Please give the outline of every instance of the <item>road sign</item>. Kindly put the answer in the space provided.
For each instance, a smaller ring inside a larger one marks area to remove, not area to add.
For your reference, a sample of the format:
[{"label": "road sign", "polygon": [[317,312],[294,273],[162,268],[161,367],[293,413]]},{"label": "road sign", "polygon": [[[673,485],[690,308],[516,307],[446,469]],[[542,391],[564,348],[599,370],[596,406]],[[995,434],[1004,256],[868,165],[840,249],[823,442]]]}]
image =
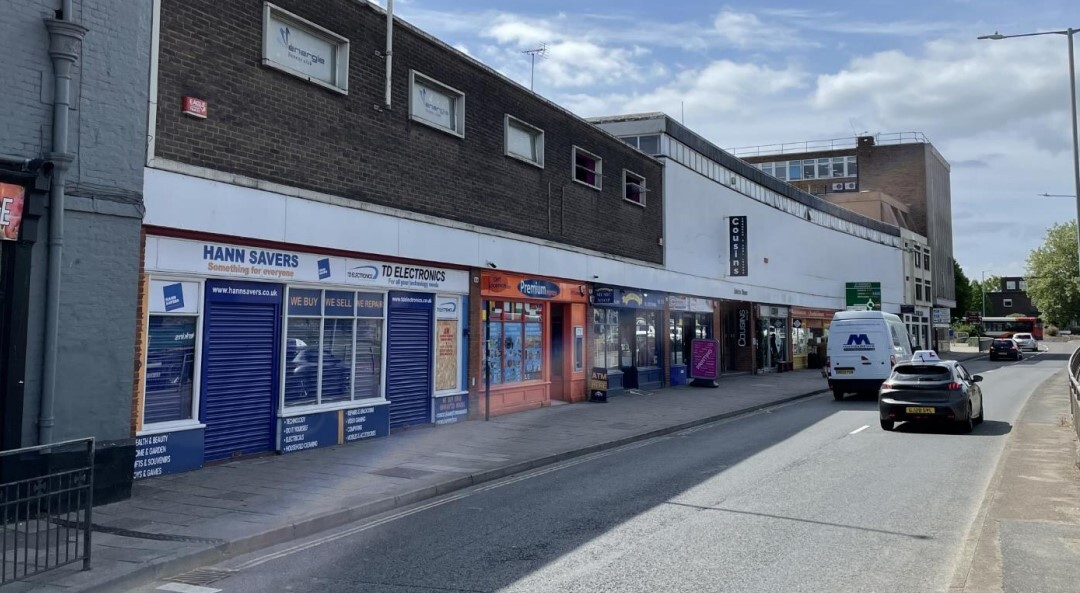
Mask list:
[{"label": "road sign", "polygon": [[881,287],[880,282],[848,282],[846,285],[846,305],[849,309],[853,308],[863,310],[875,310],[879,309],[881,301]]}]

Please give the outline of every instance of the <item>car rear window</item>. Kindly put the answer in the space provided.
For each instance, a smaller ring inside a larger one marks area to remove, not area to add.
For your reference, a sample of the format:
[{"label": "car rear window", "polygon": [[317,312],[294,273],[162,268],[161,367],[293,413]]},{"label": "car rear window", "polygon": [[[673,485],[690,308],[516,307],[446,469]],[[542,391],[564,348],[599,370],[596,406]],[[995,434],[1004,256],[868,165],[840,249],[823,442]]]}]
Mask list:
[{"label": "car rear window", "polygon": [[1014,337],[1016,339],[1022,339],[1024,340],[1031,339],[1031,334],[1021,333],[1019,334],[1015,334]]},{"label": "car rear window", "polygon": [[994,345],[999,346],[1011,347],[1014,343],[1011,339],[999,339],[994,341]]},{"label": "car rear window", "polygon": [[901,381],[909,380],[913,381],[922,380],[937,380],[946,381],[951,379],[952,375],[950,367],[940,365],[900,365],[895,368],[893,372],[893,379]]}]

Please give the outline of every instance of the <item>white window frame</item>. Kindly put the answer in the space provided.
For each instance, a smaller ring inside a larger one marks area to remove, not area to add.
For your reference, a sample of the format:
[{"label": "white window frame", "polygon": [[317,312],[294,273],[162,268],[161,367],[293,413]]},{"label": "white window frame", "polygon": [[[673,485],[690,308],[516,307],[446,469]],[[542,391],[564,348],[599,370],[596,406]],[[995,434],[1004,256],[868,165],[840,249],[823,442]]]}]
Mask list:
[{"label": "white window frame", "polygon": [[[545,149],[544,134],[543,130],[509,114],[505,114],[504,119],[504,146],[505,156],[515,159],[542,169],[544,168],[544,153]],[[533,137],[534,147],[537,156],[537,160],[532,160],[526,157],[510,151],[510,130],[513,125],[535,134]]]},{"label": "white window frame", "polygon": [[[460,138],[465,138],[465,93],[416,70],[410,70],[409,87],[409,114],[411,120]],[[445,94],[454,96],[454,118],[458,125],[456,129],[448,128],[414,114],[414,102],[415,86],[418,81],[423,85]]]},{"label": "white window frame", "polygon": [[432,330],[433,334],[433,344],[431,374],[433,381],[436,374],[438,351],[438,338],[437,333],[438,321],[450,319],[457,321],[457,334],[454,338],[458,341],[457,354],[457,364],[456,383],[453,389],[437,391],[433,390],[433,398],[445,397],[469,393],[462,383],[462,375],[464,351],[468,346],[462,347],[463,325],[468,312],[461,309],[462,303],[461,295],[453,294],[436,294],[436,301],[451,299],[457,303],[458,316],[454,318],[441,318],[435,313]]},{"label": "white window frame", "polygon": [[[623,200],[643,208],[646,207],[647,191],[646,178],[642,175],[633,172],[627,169],[622,169],[622,176]],[[641,194],[641,201],[639,202],[633,200],[628,197],[627,193],[628,177],[631,176],[640,180]]]},{"label": "white window frame", "polygon": [[1013,306],[1013,299],[1003,299],[1002,303],[1004,308],[1012,308]]},{"label": "white window frame", "polygon": [[[143,370],[141,383],[142,405],[140,411],[140,429],[135,436],[143,436],[176,431],[206,428],[199,420],[200,409],[201,363],[204,311],[205,279],[201,278],[169,275],[157,275],[150,273],[146,281],[148,291],[153,281],[194,283],[198,285],[198,313],[147,312],[143,320],[144,350],[139,354]],[[193,372],[192,417],[188,419],[146,424],[145,420],[147,367],[147,357],[149,345],[149,319],[152,315],[161,316],[196,317],[195,356]]]},{"label": "white window frame", "polygon": [[[596,154],[575,145],[572,148],[571,171],[573,181],[580,184],[598,191],[602,191],[603,169],[603,159]],[[596,168],[593,172],[596,178],[596,184],[593,185],[578,179],[576,174],[577,170],[577,160],[578,152],[595,160],[596,164]]]},{"label": "white window frame", "polygon": [[[263,33],[262,64],[287,73],[324,88],[346,95],[348,94],[349,52],[350,44],[349,39],[319,25],[281,8],[269,2],[265,2],[263,13]],[[318,37],[335,46],[334,53],[334,83],[328,83],[289,66],[269,59],[271,44],[274,38],[270,29],[271,17],[281,21],[285,21],[313,36]]]}]

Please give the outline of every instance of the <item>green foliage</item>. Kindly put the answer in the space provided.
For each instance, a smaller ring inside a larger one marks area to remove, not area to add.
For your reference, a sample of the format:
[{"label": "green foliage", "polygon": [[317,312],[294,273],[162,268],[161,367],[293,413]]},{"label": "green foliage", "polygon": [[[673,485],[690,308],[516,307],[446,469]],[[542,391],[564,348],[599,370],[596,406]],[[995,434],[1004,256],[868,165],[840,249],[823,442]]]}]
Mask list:
[{"label": "green foliage", "polygon": [[964,316],[967,311],[981,310],[980,301],[980,296],[977,291],[973,291],[972,281],[968,279],[960,265],[954,261],[954,272],[956,307],[951,310],[951,317],[955,318]]},{"label": "green foliage", "polygon": [[1056,224],[1049,228],[1042,245],[1031,252],[1027,259],[1027,292],[1034,304],[1042,313],[1045,319],[1055,325],[1069,327],[1080,315],[1080,286],[1077,281],[1079,261],[1077,243],[1077,228],[1075,220],[1064,224]]}]

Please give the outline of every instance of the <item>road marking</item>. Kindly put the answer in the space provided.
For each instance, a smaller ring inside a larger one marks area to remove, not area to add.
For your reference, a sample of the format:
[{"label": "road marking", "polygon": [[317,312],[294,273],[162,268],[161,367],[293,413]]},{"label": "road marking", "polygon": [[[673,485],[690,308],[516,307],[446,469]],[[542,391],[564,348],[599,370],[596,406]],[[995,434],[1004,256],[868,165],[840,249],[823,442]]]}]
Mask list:
[{"label": "road marking", "polygon": [[177,593],[220,593],[221,589],[178,583],[166,583],[156,588],[157,590],[174,592]]},{"label": "road marking", "polygon": [[869,425],[865,425],[849,433],[851,435],[853,435],[863,431],[869,428]]}]

